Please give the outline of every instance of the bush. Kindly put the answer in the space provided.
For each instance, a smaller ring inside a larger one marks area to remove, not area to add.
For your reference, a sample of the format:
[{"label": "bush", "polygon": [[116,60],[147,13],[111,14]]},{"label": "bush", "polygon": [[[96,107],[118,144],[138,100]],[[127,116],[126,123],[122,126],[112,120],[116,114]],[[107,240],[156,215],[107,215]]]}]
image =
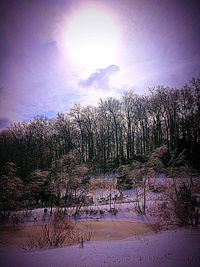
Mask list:
[{"label": "bush", "polygon": [[143,163],[147,162],[148,161],[148,157],[144,155],[134,155],[132,159],[133,161],[137,161]]},{"label": "bush", "polygon": [[76,239],[75,230],[75,223],[74,223],[64,216],[62,212],[59,210],[57,210],[52,217],[52,219],[47,224],[40,226],[34,227],[32,231],[29,235],[23,247],[23,248],[27,249],[40,248],[55,247],[59,247],[66,243],[66,244],[70,244],[74,240]]},{"label": "bush", "polygon": [[132,188],[133,182],[131,178],[129,176],[130,169],[129,165],[122,165],[116,170],[117,184],[117,188],[121,190],[124,189],[128,189]]},{"label": "bush", "polygon": [[[180,178],[175,182],[174,186],[168,186],[164,192],[165,197],[164,202],[158,204],[154,211],[156,215],[162,219],[164,225],[174,224],[182,226],[189,225],[195,226],[199,224],[199,212],[200,202],[193,192],[195,188],[185,183]],[[195,187],[196,189],[196,184]]]},{"label": "bush", "polygon": [[175,204],[174,202],[175,213],[177,218],[178,218],[180,226],[181,225],[185,225],[189,224],[192,220],[192,205],[191,190],[185,185],[184,185],[180,187],[177,193],[177,198]]}]

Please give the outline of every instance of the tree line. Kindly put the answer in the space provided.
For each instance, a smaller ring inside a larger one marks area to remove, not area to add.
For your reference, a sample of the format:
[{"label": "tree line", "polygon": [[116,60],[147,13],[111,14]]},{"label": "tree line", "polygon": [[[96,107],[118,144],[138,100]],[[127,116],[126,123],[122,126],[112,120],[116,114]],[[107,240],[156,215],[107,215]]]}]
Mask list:
[{"label": "tree line", "polygon": [[170,151],[185,150],[187,157],[191,164],[198,166],[198,156],[200,149],[199,141],[200,139],[200,79],[194,79],[179,90],[167,87],[159,86],[150,90],[150,94],[146,96],[141,96],[133,93],[132,91],[124,93],[120,99],[110,98],[104,100],[100,100],[98,107],[90,106],[82,106],[76,102],[68,112],[64,113],[59,113],[56,118],[52,119],[42,116],[37,116],[32,120],[12,124],[10,127],[0,132],[0,166],[3,167],[6,162],[13,162],[18,168],[18,174],[22,179],[26,179],[34,171],[38,169],[43,170],[47,170],[56,166],[57,161],[69,153],[73,153],[75,159],[77,164],[86,163],[94,163],[106,170],[109,166],[114,167],[137,158],[146,156],[156,148],[162,145],[166,145]]},{"label": "tree line", "polygon": [[[12,210],[33,205],[60,205],[61,198],[65,206],[72,203],[77,205],[77,211],[82,204],[88,202],[87,195],[89,188],[91,174],[101,173],[116,169],[120,166],[134,162],[145,162],[152,157],[152,152],[161,146],[165,147],[169,153],[169,159],[166,152],[163,160],[167,166],[173,158],[184,159],[194,167],[199,168],[198,158],[200,151],[200,79],[193,79],[190,83],[179,89],[160,86],[151,89],[148,95],[138,95],[131,91],[124,93],[120,99],[110,98],[104,100],[100,99],[98,106],[85,106],[75,103],[67,113],[60,113],[53,120],[43,116],[37,116],[33,120],[15,123],[0,133],[0,210],[4,217]],[[127,180],[122,177],[123,183]]]}]

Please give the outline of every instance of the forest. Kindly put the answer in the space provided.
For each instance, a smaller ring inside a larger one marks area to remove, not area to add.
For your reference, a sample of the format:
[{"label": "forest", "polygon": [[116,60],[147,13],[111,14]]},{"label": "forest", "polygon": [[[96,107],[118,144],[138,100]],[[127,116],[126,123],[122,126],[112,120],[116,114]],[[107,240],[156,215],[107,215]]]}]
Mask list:
[{"label": "forest", "polygon": [[168,152],[164,160],[166,166],[170,165],[174,156],[183,155],[180,165],[187,165],[199,170],[198,157],[200,153],[200,79],[193,79],[189,83],[179,89],[161,86],[150,88],[148,95],[137,95],[133,91],[125,92],[120,99],[112,98],[100,99],[98,106],[82,106],[78,103],[74,103],[70,110],[65,113],[59,113],[56,118],[50,119],[43,116],[37,116],[33,120],[15,123],[0,132],[0,175],[1,205],[5,208],[8,202],[11,208],[15,206],[17,199],[23,198],[24,203],[32,196],[38,203],[51,199],[52,194],[61,194],[59,188],[65,187],[66,177],[70,177],[71,187],[79,188],[86,185],[90,176],[115,170],[122,165],[127,165],[134,161],[147,162],[150,156],[157,148],[165,146]]}]

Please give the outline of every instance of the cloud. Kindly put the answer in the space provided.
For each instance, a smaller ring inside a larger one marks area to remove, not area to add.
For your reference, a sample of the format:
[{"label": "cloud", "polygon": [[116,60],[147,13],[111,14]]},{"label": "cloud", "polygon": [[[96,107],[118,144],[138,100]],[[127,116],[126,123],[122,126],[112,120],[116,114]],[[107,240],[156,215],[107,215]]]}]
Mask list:
[{"label": "cloud", "polygon": [[8,118],[4,117],[1,117],[3,118],[0,118],[0,129],[3,129],[7,127],[8,125],[9,127],[10,121]]},{"label": "cloud", "polygon": [[111,65],[106,68],[97,69],[94,73],[91,74],[88,78],[84,80],[85,79],[80,80],[78,84],[83,87],[87,87],[94,86],[98,88],[105,89],[109,89],[109,79],[111,75],[115,72],[117,72],[121,69],[116,65]]}]

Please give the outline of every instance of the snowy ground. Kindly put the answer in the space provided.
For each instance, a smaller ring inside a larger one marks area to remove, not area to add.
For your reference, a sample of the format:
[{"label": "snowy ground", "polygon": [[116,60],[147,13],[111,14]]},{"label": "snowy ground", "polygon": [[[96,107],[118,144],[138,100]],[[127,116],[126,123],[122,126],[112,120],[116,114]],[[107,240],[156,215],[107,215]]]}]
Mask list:
[{"label": "snowy ground", "polygon": [[185,228],[185,229],[174,230],[151,234],[148,234],[129,238],[124,240],[88,242],[84,244],[84,248],[80,248],[78,245],[67,247],[29,252],[14,248],[10,248],[2,247],[0,251],[0,266],[3,267],[71,267],[137,267],[187,267],[200,267],[200,229]]},{"label": "snowy ground", "polygon": [[[28,252],[19,248],[2,246],[0,248],[0,267],[135,267],[186,267],[200,267],[200,227],[195,228],[189,227],[176,230],[171,230],[137,236],[133,236],[127,239],[121,240],[85,242],[83,250],[77,245],[60,248],[50,249],[46,249]],[[115,207],[119,211],[116,216],[112,215],[107,212],[101,219],[106,220],[118,220],[150,222],[155,222],[157,218],[149,215],[145,216],[138,216],[135,212],[134,208],[135,190],[126,190],[124,194],[125,199],[131,201],[127,203],[116,204],[112,203]],[[162,193],[147,192],[147,205],[150,210],[158,202],[163,201]],[[30,220],[25,222],[27,224],[34,224],[33,219],[35,215],[38,221],[42,221],[43,209],[38,209],[33,211],[33,215]],[[87,209],[108,210],[110,205],[105,205],[95,204]],[[164,181],[170,184],[172,179],[164,179],[161,177],[160,181],[155,181],[159,184]],[[91,219],[87,218],[83,215],[81,219]]]}]

